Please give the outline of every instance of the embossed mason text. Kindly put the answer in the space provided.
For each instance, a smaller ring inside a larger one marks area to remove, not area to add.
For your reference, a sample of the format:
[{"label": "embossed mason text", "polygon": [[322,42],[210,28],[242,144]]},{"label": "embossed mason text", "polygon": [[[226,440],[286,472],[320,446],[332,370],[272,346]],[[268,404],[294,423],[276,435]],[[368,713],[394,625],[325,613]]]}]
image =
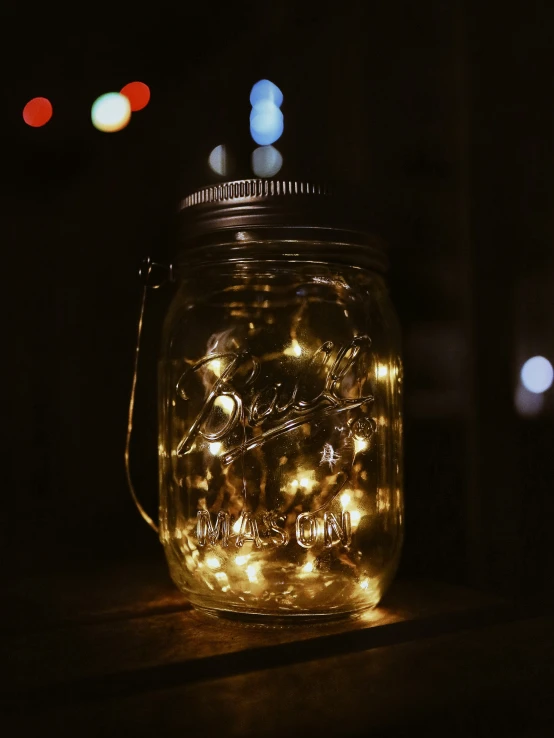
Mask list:
[{"label": "embossed mason text", "polygon": [[[247,542],[253,543],[257,548],[286,546],[291,538],[286,530],[278,524],[277,516],[273,513],[263,513],[259,518],[250,512],[243,512],[238,519],[238,525],[234,523],[228,512],[221,511],[217,514],[214,524],[208,510],[199,510],[197,514],[197,526],[196,530],[198,545],[203,546],[208,544],[226,547],[230,545],[240,548]],[[321,542],[327,549],[339,544],[346,546],[351,544],[351,521],[349,512],[342,512],[339,520],[334,513],[326,512],[320,518],[314,513],[302,513],[296,518],[295,531],[296,542],[305,549],[309,549]]]}]

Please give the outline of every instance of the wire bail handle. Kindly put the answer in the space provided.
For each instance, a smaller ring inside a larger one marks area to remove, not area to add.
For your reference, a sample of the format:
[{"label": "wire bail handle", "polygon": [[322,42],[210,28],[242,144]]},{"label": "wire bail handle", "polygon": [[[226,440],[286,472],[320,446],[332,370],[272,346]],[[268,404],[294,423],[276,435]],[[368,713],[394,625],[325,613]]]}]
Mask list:
[{"label": "wire bail handle", "polygon": [[147,257],[142,261],[139,271],[139,276],[143,285],[137,330],[136,344],[134,358],[133,378],[131,388],[128,415],[128,422],[124,457],[126,477],[130,494],[140,514],[147,524],[158,534],[159,528],[152,518],[146,511],[139,500],[132,479],[130,468],[130,448],[133,430],[134,412],[141,340],[147,293],[151,289],[157,289],[168,282],[174,280],[173,266],[160,264]]}]

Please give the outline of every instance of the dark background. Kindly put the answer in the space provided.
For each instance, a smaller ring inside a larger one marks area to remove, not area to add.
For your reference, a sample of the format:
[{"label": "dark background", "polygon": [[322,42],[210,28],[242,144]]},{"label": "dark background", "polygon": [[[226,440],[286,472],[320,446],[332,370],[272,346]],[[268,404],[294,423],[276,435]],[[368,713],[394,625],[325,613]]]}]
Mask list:
[{"label": "dark background", "polygon": [[[406,540],[400,574],[441,579],[520,596],[552,592],[554,403],[551,389],[538,416],[522,417],[513,405],[520,367],[527,357],[540,353],[554,361],[554,6],[548,4],[460,1],[301,3],[270,1],[163,12],[154,6],[149,17],[44,16],[5,7],[2,31],[3,104],[2,217],[3,412],[2,435],[3,504],[2,553],[8,574],[22,580],[106,566],[116,558],[162,557],[161,548],[134,510],[125,485],[123,455],[141,286],[136,273],[143,256],[170,261],[176,204],[191,188],[217,180],[206,164],[212,147],[225,143],[236,159],[234,178],[250,176],[249,99],[251,84],[267,76],[284,90],[285,133],[276,145],[285,157],[281,177],[340,179],[371,186],[369,205],[391,247],[391,291],[401,319],[405,348]],[[161,289],[149,298],[140,378],[133,469],[137,487],[151,513],[156,506],[155,360],[160,323],[170,291]],[[97,96],[136,79],[148,83],[152,102],[120,133],[101,134],[90,124],[90,106]],[[55,115],[43,129],[29,129],[20,117],[25,102],[38,95],[51,99]]]}]

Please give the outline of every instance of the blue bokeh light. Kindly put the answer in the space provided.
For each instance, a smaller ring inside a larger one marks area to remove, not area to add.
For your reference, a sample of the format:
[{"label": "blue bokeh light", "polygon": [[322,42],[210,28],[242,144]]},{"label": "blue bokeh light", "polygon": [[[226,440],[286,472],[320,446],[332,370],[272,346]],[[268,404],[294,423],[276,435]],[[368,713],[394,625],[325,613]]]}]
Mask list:
[{"label": "blue bokeh light", "polygon": [[251,90],[250,99],[252,109],[250,116],[250,132],[254,141],[261,146],[269,146],[280,138],[284,129],[284,118],[280,107],[283,102],[283,95],[280,89],[273,83],[266,78],[255,83]]},{"label": "blue bokeh light", "polygon": [[283,102],[283,94],[279,88],[273,83],[266,79],[264,79],[257,82],[252,88],[250,95],[250,102],[252,106],[256,106],[260,101],[269,101],[274,103],[279,109]]},{"label": "blue bokeh light", "polygon": [[283,113],[275,104],[265,101],[257,104],[253,109],[250,115],[250,129],[251,135],[254,141],[261,146],[270,145],[277,141],[283,133],[284,127],[284,122]]},{"label": "blue bokeh light", "polygon": [[268,100],[260,100],[253,106],[250,115],[250,121],[256,114],[265,114],[274,115],[279,113],[283,114],[278,107],[272,101]]}]

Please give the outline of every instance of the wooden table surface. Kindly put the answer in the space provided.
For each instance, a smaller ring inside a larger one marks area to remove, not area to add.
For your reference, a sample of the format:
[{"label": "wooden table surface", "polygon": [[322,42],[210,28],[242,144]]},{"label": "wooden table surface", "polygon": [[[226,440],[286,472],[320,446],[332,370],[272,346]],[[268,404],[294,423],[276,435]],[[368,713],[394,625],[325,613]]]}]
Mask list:
[{"label": "wooden table surface", "polygon": [[397,581],[380,607],[356,619],[320,625],[267,626],[221,621],[193,610],[169,580],[163,562],[123,564],[85,576],[68,574],[50,580],[25,578],[3,592],[5,666],[4,705],[12,736],[37,735],[47,729],[49,735],[97,735],[275,736],[410,735],[414,732],[440,736],[507,735],[553,736],[554,619],[547,608],[519,606],[470,590],[427,581]]}]

